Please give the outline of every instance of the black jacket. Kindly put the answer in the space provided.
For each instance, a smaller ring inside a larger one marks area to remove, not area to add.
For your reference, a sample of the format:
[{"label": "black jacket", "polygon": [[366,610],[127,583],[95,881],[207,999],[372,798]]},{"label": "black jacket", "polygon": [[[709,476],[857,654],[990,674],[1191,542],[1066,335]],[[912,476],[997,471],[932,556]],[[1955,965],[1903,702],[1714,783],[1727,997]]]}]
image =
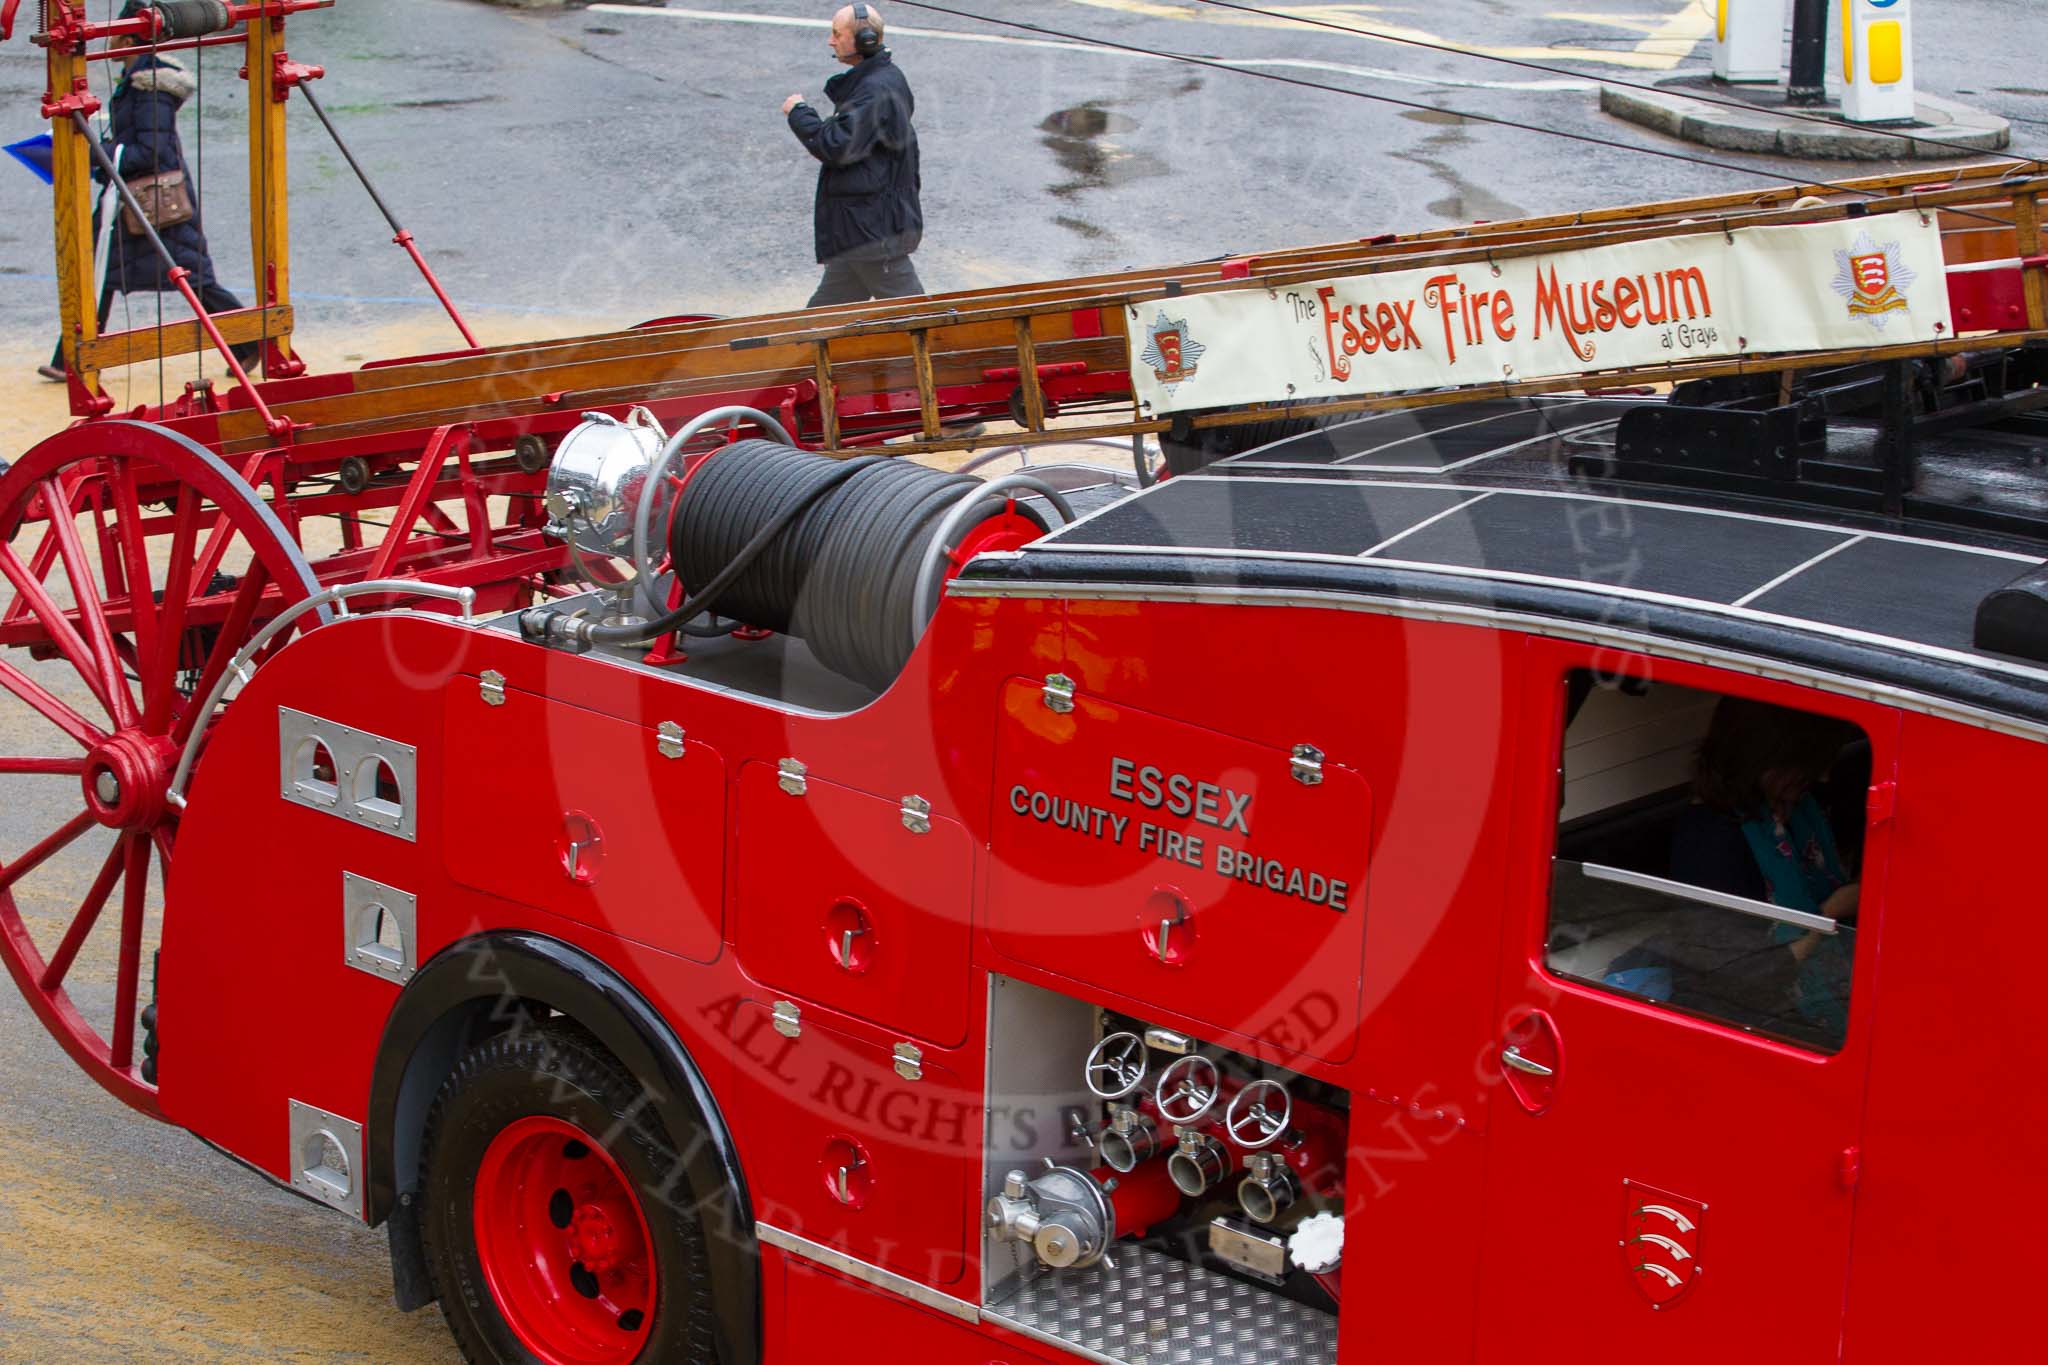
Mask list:
[{"label": "black jacket", "polygon": [[[143,56],[124,76],[108,104],[112,128],[106,140],[122,147],[119,169],[124,180],[186,167],[176,123],[179,108],[194,89],[193,80],[180,65],[161,57]],[[128,234],[117,225],[110,244],[109,278],[115,291],[145,292],[170,289],[164,266],[145,236]],[[214,269],[198,216],[158,233],[178,265],[191,272],[189,282],[196,291],[215,283]]]},{"label": "black jacket", "polygon": [[836,110],[828,120],[808,104],[799,104],[788,114],[789,127],[821,164],[815,206],[815,250],[820,264],[837,258],[880,259],[915,252],[922,234],[918,143],[912,123],[915,101],[907,81],[886,49],[827,81],[825,89]]}]

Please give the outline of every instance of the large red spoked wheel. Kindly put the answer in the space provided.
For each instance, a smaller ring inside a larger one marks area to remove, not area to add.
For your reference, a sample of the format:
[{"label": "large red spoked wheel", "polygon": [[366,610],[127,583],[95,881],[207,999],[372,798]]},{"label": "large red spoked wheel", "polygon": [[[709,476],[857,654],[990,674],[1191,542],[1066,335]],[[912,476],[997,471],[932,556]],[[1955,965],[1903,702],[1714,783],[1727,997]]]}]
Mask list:
[{"label": "large red spoked wheel", "polygon": [[526,1021],[465,1054],[443,1084],[429,1116],[422,1169],[421,1244],[442,1310],[469,1360],[510,1365],[623,1365],[635,1361],[711,1362],[716,1354],[704,1227],[678,1155],[640,1085],[589,1034],[565,1019]]},{"label": "large red spoked wheel", "polygon": [[[175,841],[177,812],[166,797],[186,744],[202,743],[213,718],[199,714],[202,701],[258,627],[318,589],[313,574],[279,521],[228,463],[177,433],[139,422],[104,422],[74,427],[36,446],[0,478],[0,567],[12,595],[0,616],[0,685],[17,705],[0,696],[0,850],[23,850],[0,863],[0,956],[38,1016],[74,1060],[111,1093],[142,1112],[158,1115],[153,1059],[136,1062],[144,942],[157,922]],[[93,934],[118,888],[120,912],[113,934]]]}]

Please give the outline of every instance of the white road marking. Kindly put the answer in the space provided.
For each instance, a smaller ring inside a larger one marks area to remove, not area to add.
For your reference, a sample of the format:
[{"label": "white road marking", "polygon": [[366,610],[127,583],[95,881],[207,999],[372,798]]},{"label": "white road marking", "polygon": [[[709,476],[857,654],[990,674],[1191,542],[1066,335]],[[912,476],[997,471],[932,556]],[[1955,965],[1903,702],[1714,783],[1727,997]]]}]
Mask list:
[{"label": "white road marking", "polygon": [[[1254,59],[1204,58],[1219,65],[1250,70],[1270,68],[1330,73],[1412,86],[1532,92],[1585,92],[1597,89],[1597,82],[1566,79],[1496,81],[1419,75],[1415,73],[1346,63],[1284,58]],[[1172,61],[1169,57],[1067,41],[890,25],[889,33],[898,37],[1001,45],[1035,49],[1047,49],[1145,62]],[[622,4],[593,4],[584,12],[624,17],[659,18],[824,30],[830,27],[829,20],[669,7],[658,9]]]}]

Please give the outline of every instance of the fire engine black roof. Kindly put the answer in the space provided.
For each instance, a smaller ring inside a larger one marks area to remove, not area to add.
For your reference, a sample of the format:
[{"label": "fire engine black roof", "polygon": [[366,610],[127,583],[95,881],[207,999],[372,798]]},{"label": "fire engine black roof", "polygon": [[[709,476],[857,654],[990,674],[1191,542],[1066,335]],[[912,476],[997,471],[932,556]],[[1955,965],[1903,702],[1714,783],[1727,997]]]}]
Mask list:
[{"label": "fire engine black roof", "polygon": [[[1250,594],[1336,592],[1559,619],[1652,640],[1669,639],[1790,662],[2048,724],[2048,667],[1979,650],[1972,639],[1976,609],[1985,596],[2044,564],[2042,544],[1823,508],[1571,477],[1566,457],[1608,446],[1627,399],[1555,399],[1484,402],[1387,413],[1295,438],[1168,481],[1091,516],[1019,554],[976,564],[967,577],[1069,583],[1076,592],[1114,592],[1113,584]],[[1989,459],[1984,445],[1960,438],[1923,449],[1922,488],[1962,481],[1961,497],[1992,481],[2019,498],[2048,499],[2048,477],[2005,466],[2038,455],[2038,444]]]}]

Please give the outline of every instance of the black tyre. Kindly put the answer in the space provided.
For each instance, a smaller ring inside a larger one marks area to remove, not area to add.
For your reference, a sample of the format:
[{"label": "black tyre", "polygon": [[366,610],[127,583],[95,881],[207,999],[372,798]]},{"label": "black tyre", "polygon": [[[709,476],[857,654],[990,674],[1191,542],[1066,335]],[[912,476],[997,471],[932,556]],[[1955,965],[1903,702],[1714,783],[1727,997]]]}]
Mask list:
[{"label": "black tyre", "polygon": [[585,1031],[563,1020],[525,1025],[486,1041],[463,1057],[440,1088],[429,1117],[423,1156],[422,1246],[446,1321],[468,1359],[481,1365],[621,1365],[633,1361],[712,1365],[713,1317],[703,1227],[673,1144],[647,1105],[644,1088]]}]

